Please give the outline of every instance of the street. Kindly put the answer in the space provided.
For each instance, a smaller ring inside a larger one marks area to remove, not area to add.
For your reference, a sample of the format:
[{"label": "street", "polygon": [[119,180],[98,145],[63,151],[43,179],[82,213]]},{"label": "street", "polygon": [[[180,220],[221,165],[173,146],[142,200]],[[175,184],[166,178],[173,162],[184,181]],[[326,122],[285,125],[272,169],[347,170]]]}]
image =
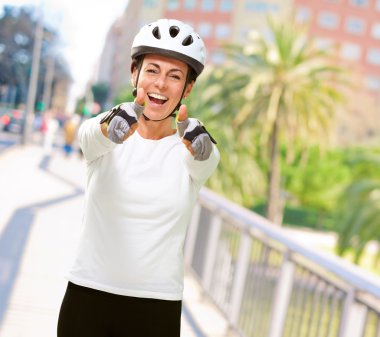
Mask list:
[{"label": "street", "polygon": [[[17,135],[0,133],[0,199],[1,203],[0,212],[0,337],[51,337],[55,335],[59,309],[67,283],[66,274],[72,262],[81,228],[82,209],[84,200],[85,164],[77,152],[70,158],[65,157],[58,134],[52,153],[47,156],[40,144],[39,135],[35,135],[33,144],[25,146],[19,144]],[[182,337],[222,336],[227,328],[225,320],[210,302],[204,297],[197,281],[188,273],[185,278],[185,285],[182,321]]]}]

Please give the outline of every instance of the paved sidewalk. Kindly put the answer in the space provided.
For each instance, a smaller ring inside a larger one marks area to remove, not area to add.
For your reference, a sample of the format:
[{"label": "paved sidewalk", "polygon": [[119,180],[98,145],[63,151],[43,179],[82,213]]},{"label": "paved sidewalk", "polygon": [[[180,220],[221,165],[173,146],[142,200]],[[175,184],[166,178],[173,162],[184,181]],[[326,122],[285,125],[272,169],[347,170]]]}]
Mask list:
[{"label": "paved sidewalk", "polygon": [[[66,158],[59,149],[54,149],[50,156],[46,156],[40,146],[15,146],[0,153],[0,318],[0,337],[55,337],[58,312],[67,282],[65,275],[71,264],[81,226],[85,172],[85,162],[77,156]],[[223,319],[208,301],[203,297],[198,283],[188,274],[185,281],[184,308],[182,318],[182,337],[224,336],[227,326]]]}]

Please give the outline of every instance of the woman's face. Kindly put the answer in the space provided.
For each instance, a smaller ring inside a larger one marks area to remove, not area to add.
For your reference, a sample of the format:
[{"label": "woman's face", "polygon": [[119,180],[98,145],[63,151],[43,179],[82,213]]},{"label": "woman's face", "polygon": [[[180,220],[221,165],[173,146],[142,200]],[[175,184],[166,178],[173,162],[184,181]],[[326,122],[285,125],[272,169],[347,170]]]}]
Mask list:
[{"label": "woman's face", "polygon": [[[171,58],[159,55],[149,54],[144,57],[138,82],[138,88],[143,88],[145,96],[145,105],[144,114],[152,120],[156,120],[164,118],[174,110],[178,103],[185,85],[188,69],[187,63]],[[192,89],[193,83],[189,83],[185,91],[184,98],[188,95]],[[137,70],[135,68],[132,74],[132,82],[136,83]]]}]

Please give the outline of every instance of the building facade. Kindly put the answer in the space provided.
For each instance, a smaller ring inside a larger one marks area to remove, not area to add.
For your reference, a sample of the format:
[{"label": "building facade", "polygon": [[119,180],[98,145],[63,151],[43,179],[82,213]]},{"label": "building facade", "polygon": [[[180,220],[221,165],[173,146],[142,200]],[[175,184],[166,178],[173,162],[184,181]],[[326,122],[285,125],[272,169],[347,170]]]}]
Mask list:
[{"label": "building facade", "polygon": [[294,0],[294,4],[296,13],[296,19],[300,22],[307,22],[310,28],[310,34],[316,37],[322,47],[336,46],[340,59],[350,66],[356,69],[361,76],[360,80],[365,88],[376,93],[380,92],[380,0],[324,0],[320,1],[306,0]]},{"label": "building facade", "polygon": [[380,110],[379,106],[380,100],[380,0],[294,0],[294,7],[295,19],[300,23],[305,23],[309,28],[309,32],[321,48],[334,48],[339,63],[347,68],[355,92],[352,96],[349,103],[349,109],[341,114],[340,132],[343,134],[342,139],[357,141],[375,140],[379,138],[380,130]]},{"label": "building facade", "polygon": [[177,18],[192,25],[205,41],[207,49],[206,62],[216,65],[222,64],[226,58],[221,47],[225,43],[246,43],[249,30],[254,29],[270,37],[267,25],[267,17],[281,18],[285,17],[307,25],[310,34],[321,48],[335,48],[337,61],[352,71],[351,75],[355,88],[355,95],[351,97],[348,109],[338,112],[338,137],[348,143],[374,138],[380,131],[380,0],[213,0],[135,0],[129,1],[124,13],[110,29],[99,66],[100,80],[110,83],[109,105],[113,104],[115,98],[121,90],[130,84],[130,50],[133,38],[142,26],[160,18]]},{"label": "building facade", "polygon": [[219,65],[225,61],[225,56],[220,47],[226,42],[244,43],[250,30],[254,28],[265,32],[267,15],[280,17],[287,14],[291,6],[293,0],[269,0],[265,1],[249,0],[135,0],[129,2],[125,12],[121,18],[111,27],[99,66],[99,80],[106,81],[106,76],[111,86],[110,99],[114,98],[121,89],[130,83],[130,50],[133,38],[137,31],[144,25],[160,18],[169,18],[178,19],[192,25],[205,42],[207,49],[206,62]]}]

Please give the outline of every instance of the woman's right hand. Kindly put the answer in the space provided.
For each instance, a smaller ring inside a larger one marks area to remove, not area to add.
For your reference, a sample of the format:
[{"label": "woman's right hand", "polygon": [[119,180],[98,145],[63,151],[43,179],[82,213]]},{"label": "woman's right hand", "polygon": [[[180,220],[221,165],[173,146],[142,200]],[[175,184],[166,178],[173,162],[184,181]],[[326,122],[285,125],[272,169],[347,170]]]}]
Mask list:
[{"label": "woman's right hand", "polygon": [[[128,137],[132,135],[137,128],[138,124],[138,120],[143,112],[144,108],[144,90],[140,87],[137,92],[137,96],[134,102],[129,102],[118,105],[111,109],[109,113],[101,120],[101,125],[106,124],[106,135],[110,140],[118,144],[123,143]],[[105,129],[103,126],[102,130]]]}]

